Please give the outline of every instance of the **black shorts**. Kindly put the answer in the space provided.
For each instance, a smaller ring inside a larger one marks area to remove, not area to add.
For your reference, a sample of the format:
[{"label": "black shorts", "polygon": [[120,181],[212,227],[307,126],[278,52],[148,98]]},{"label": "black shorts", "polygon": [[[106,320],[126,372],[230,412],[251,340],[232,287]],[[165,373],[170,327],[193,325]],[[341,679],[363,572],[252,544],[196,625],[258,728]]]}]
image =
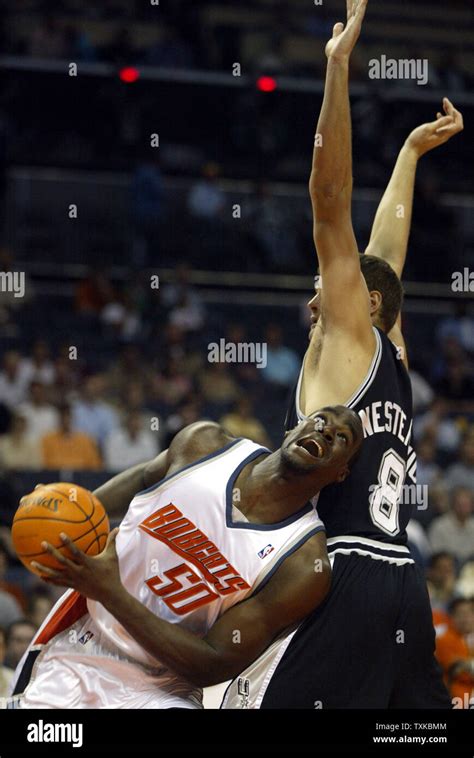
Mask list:
[{"label": "black shorts", "polygon": [[422,570],[414,563],[397,564],[352,552],[335,555],[331,590],[324,603],[303,622],[292,639],[269,681],[260,708],[452,708],[450,697],[443,682],[440,668],[434,657],[435,640],[430,603]]}]

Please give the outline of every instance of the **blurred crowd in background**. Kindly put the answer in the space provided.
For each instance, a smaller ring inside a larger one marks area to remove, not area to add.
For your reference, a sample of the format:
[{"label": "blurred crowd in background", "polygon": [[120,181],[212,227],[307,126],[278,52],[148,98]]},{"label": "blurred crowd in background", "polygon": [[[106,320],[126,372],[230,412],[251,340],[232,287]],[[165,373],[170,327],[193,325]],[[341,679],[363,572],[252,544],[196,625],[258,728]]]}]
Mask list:
[{"label": "blurred crowd in background", "polygon": [[[94,270],[78,284],[68,306],[88,335],[93,331],[103,353],[57,341],[59,334],[39,336],[27,351],[22,345],[4,352],[0,374],[0,544],[0,616],[5,626],[20,619],[13,627],[13,645],[18,636],[31,637],[35,622],[52,604],[54,594],[20,566],[11,547],[8,528],[19,498],[38,481],[69,480],[81,482],[81,474],[93,475],[85,483],[98,485],[106,476],[153,457],[168,445],[177,430],[205,416],[221,422],[233,435],[248,437],[270,448],[279,446],[288,394],[298,375],[307,321],[296,308],[293,316],[302,340],[292,341],[282,313],[270,308],[255,334],[249,334],[249,326],[260,317],[250,305],[243,320],[230,313],[216,323],[216,312],[204,303],[198,290],[189,283],[189,267],[181,265],[177,282],[158,287],[121,287],[103,270]],[[469,602],[458,602],[474,595],[474,318],[461,311],[437,322],[435,356],[424,372],[412,371],[416,415],[414,429],[418,459],[417,483],[428,496],[416,505],[409,532],[412,552],[425,567],[440,641],[448,634],[448,648],[455,633],[449,614],[453,608],[454,623],[474,634],[474,613]],[[227,343],[248,343],[258,333],[267,347],[267,365],[263,369],[249,363],[209,362],[209,345],[224,336]],[[34,308],[34,294],[30,303],[12,309],[4,296],[0,304],[9,321],[21,323],[23,309]],[[470,676],[462,671],[461,682]]]},{"label": "blurred crowd in background", "polygon": [[[25,297],[0,291],[0,697],[5,693],[11,673],[58,594],[24,569],[13,552],[9,528],[20,497],[42,481],[71,480],[93,489],[110,475],[158,454],[181,428],[203,417],[219,421],[234,435],[247,437],[273,449],[280,444],[289,392],[297,378],[310,324],[305,304],[258,305],[214,285],[214,297],[192,282],[197,270],[273,273],[315,273],[309,199],[275,191],[275,181],[305,182],[319,97],[267,96],[253,88],[223,90],[183,84],[184,90],[150,81],[125,91],[120,80],[85,78],[74,85],[50,74],[16,71],[7,76],[0,70],[0,226],[11,220],[10,241],[0,251],[0,271],[25,274]],[[0,53],[32,61],[70,61],[227,73],[237,60],[247,73],[321,78],[324,62],[323,46],[335,17],[330,2],[308,12],[308,2],[171,2],[155,6],[130,0],[84,4],[82,0],[3,2],[6,11],[0,21]],[[474,319],[466,300],[458,298],[443,314],[407,312],[404,322],[410,357],[415,410],[414,437],[418,457],[417,482],[425,496],[416,504],[409,528],[410,547],[425,569],[437,633],[437,653],[453,695],[468,703],[474,689]],[[449,282],[450,273],[473,261],[474,233],[454,195],[473,191],[468,168],[473,148],[464,140],[457,151],[438,151],[422,166],[417,184],[407,280]],[[402,19],[395,3],[376,5],[352,73],[355,85],[366,82],[367,58],[387,49],[387,29],[393,54],[414,53],[407,42],[422,22],[428,30],[416,53],[430,58],[430,85],[456,101],[473,83],[473,8],[462,2],[411,5]],[[425,101],[387,102],[375,85],[369,94],[361,90],[353,102],[355,182],[359,188],[381,188],[386,182],[398,151],[411,128],[434,117]],[[80,183],[12,184],[12,171],[25,165],[60,171],[84,169],[126,173],[126,183],[110,191],[86,185],[76,227],[60,221],[64,198],[78,200]],[[265,343],[267,364],[210,362],[209,345],[222,339],[231,344]],[[367,238],[376,204],[359,206],[354,203],[358,236]],[[237,197],[228,180],[249,181],[241,197],[242,223],[236,225],[231,214]],[[143,147],[158,121],[161,140],[159,159]],[[176,270],[153,287],[151,274],[163,268]],[[13,196],[22,213],[5,212]],[[66,275],[65,262],[77,267]],[[409,80],[398,85],[416,90]]]}]

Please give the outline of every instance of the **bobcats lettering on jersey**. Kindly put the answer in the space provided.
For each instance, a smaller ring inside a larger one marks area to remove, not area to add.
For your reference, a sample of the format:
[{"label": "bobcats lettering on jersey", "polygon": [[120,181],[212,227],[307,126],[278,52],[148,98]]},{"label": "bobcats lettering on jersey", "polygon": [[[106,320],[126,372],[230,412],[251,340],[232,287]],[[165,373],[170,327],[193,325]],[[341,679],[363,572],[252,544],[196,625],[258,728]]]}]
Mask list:
[{"label": "bobcats lettering on jersey", "polygon": [[[213,585],[214,593],[201,582],[195,583],[200,577],[183,563],[165,572],[165,577],[173,579],[172,590],[181,589],[183,585],[176,582],[176,573],[186,573],[193,587],[165,599],[166,604],[180,615],[186,611],[207,603],[218,597],[215,592],[225,595],[234,593],[238,590],[249,590],[250,586],[220,552],[214,543],[188,519],[184,518],[182,513],[172,502],[156,511],[139,525],[139,528],[163,542],[181,557],[185,558],[196,566],[207,581]],[[155,589],[162,581],[157,575],[146,580],[146,584],[158,595],[164,598],[171,590],[167,588]],[[176,600],[188,599],[201,593],[205,590],[205,595],[177,608]]]}]

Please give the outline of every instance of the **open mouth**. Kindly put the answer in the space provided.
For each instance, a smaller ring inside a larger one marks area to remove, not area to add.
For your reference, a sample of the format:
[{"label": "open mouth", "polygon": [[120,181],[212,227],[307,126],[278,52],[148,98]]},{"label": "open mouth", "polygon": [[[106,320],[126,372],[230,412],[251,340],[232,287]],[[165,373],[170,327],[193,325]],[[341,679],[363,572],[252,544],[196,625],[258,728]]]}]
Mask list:
[{"label": "open mouth", "polygon": [[318,459],[322,458],[324,455],[324,447],[313,438],[305,438],[297,442],[298,447],[302,448],[304,450],[312,457]]}]

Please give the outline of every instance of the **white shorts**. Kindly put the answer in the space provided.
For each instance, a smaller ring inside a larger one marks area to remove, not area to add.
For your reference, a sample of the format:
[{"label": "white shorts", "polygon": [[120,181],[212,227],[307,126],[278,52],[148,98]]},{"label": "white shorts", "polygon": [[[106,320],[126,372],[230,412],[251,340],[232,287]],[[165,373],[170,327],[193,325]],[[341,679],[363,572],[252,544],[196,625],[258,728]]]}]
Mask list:
[{"label": "white shorts", "polygon": [[110,709],[165,709],[174,707],[191,709],[202,708],[202,691],[164,668],[152,668],[127,658],[116,648],[111,647],[95,625],[91,617],[88,613],[44,645],[31,645],[17,669],[15,680],[19,680],[25,668],[31,667],[31,674],[23,692],[13,697],[8,707],[27,709],[43,708],[50,709],[87,709],[91,708]]}]

